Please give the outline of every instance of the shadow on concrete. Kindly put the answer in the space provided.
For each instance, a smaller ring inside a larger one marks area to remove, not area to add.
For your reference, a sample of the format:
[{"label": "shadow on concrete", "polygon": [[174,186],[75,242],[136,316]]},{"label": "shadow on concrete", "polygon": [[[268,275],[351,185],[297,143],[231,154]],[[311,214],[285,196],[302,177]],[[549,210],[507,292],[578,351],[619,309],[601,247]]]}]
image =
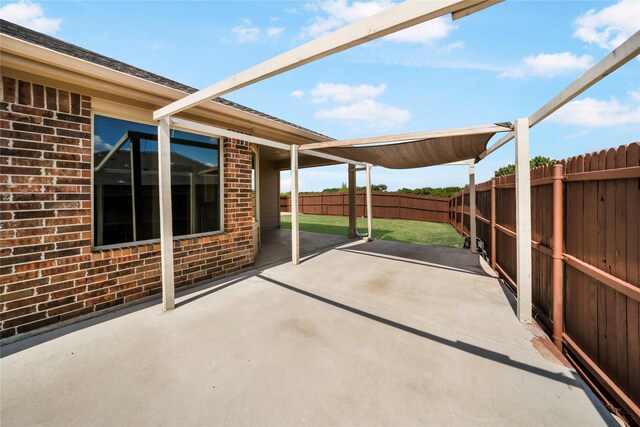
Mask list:
[{"label": "shadow on concrete", "polygon": [[[159,305],[161,294],[155,294],[141,300],[135,301],[126,306],[118,306],[96,313],[92,317],[81,319],[72,319],[66,323],[54,324],[51,329],[44,329],[31,334],[27,333],[20,340],[4,344],[0,349],[0,359],[66,335],[75,332],[142,310]],[[197,300],[241,282],[250,277],[256,276],[259,272],[255,270],[249,270],[237,276],[219,278],[215,280],[176,289],[176,308],[181,307]],[[194,295],[188,298],[181,299],[190,295]]]},{"label": "shadow on concrete", "polygon": [[513,312],[517,317],[517,302],[515,294],[510,287],[506,284],[502,278],[499,278],[498,281],[501,289]]},{"label": "shadow on concrete", "polygon": [[[300,231],[310,232],[314,233],[323,234],[335,235],[342,236],[346,236],[348,232],[348,226],[343,226],[327,225],[319,223],[318,224],[314,223],[306,222],[300,224]],[[374,231],[374,236],[381,237],[393,233],[394,230],[375,228]],[[284,229],[290,230],[290,225],[286,224],[283,228]],[[366,230],[359,232],[366,234]]]},{"label": "shadow on concrete", "polygon": [[360,316],[414,335],[454,348],[461,351],[518,369],[556,381],[560,382],[572,387],[576,387],[582,389],[581,383],[575,378],[568,378],[561,374],[552,372],[521,362],[513,360],[510,357],[500,353],[458,340],[454,341],[379,316],[341,303],[293,286],[259,274],[257,277],[276,285],[289,290]]},{"label": "shadow on concrete", "polygon": [[471,254],[467,250],[437,246],[422,245],[387,241],[375,241],[365,244],[344,248],[338,248],[338,250],[357,254],[376,257],[428,267],[438,268],[463,273],[487,277],[491,277],[480,265],[477,255]]},{"label": "shadow on concrete", "polygon": [[[290,229],[282,229],[267,230],[262,233],[262,239],[261,249],[254,262],[254,268],[263,268],[279,265],[291,261],[291,233]],[[352,239],[346,237],[346,230],[344,235],[325,234],[305,231],[300,231],[300,245],[301,263],[337,246],[350,242]]]},{"label": "shadow on concrete", "polygon": [[[180,301],[176,303],[175,307],[178,308],[193,302],[197,300],[222,290],[245,280],[250,277],[258,275],[256,271],[252,271],[247,274],[229,281],[225,283],[209,285],[211,287],[205,291],[200,292],[195,295]],[[196,290],[190,293],[199,292]]]}]

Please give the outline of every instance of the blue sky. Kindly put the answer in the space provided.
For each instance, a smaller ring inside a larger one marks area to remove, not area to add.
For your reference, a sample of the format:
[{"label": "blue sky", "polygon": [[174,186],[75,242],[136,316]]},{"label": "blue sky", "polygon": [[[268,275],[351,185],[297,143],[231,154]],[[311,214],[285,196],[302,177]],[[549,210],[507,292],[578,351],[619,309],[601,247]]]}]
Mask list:
[{"label": "blue sky", "polygon": [[[513,120],[531,114],[640,27],[640,1],[516,1],[505,2],[453,23],[448,17],[324,59],[227,95],[230,99],[339,139],[458,127]],[[140,1],[136,2],[92,1],[3,2],[2,17],[192,86],[202,88],[325,33],[394,4],[389,0],[352,2],[335,0],[327,1]],[[640,140],[640,60],[635,59],[581,95],[578,99],[532,129],[531,156],[543,155],[559,159]],[[388,184],[389,188],[464,185],[468,180],[465,167],[437,167],[402,171],[374,168],[373,182]],[[309,191],[338,186],[347,179],[345,165],[301,170],[301,190]],[[480,182],[491,177],[495,169],[513,161],[514,143],[510,143],[476,166]],[[283,173],[283,191],[288,187],[288,173]]]}]

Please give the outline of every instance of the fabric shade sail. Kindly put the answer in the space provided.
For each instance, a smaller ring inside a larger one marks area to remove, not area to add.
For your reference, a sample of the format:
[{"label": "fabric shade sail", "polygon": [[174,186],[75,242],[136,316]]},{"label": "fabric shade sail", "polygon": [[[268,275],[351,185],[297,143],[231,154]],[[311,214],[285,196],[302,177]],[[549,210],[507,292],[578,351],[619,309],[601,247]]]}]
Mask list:
[{"label": "fabric shade sail", "polygon": [[444,137],[405,142],[373,145],[324,148],[317,150],[328,154],[392,169],[403,169],[424,167],[471,159],[475,158],[485,150],[488,142],[496,132]]}]

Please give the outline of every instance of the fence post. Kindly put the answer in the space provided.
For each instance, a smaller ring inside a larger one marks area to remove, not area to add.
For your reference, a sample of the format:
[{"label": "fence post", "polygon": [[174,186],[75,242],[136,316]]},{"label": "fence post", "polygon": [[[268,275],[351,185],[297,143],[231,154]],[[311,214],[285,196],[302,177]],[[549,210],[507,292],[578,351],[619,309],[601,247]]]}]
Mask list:
[{"label": "fence post", "polygon": [[458,194],[455,195],[454,204],[454,221],[453,221],[456,232],[458,229],[458,211],[457,213],[458,205]]},{"label": "fence post", "polygon": [[556,163],[553,167],[553,274],[552,278],[553,290],[553,307],[552,311],[553,323],[553,341],[558,349],[562,351],[563,317],[563,273],[564,263],[563,254],[564,250],[563,239],[564,235],[563,224],[564,220],[563,215],[563,165]]},{"label": "fence post", "polygon": [[453,200],[453,225],[457,232],[458,230],[458,196],[456,193],[456,197]]},{"label": "fence post", "polygon": [[459,225],[460,233],[464,235],[464,229],[463,231],[464,221],[464,190],[463,190],[460,196],[459,205],[458,207],[460,211],[459,216]]},{"label": "fence post", "polygon": [[496,268],[496,212],[496,187],[495,178],[491,178],[491,182],[491,219],[491,267],[494,271]]}]

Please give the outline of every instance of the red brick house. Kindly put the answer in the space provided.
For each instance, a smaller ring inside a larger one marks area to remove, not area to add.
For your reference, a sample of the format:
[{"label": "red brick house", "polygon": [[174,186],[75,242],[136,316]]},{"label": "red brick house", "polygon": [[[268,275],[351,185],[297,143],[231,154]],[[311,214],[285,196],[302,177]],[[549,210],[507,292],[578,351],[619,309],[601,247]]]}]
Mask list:
[{"label": "red brick house", "polygon": [[[152,112],[196,89],[3,20],[1,24],[0,181],[1,189],[0,258],[1,338],[6,338],[84,316],[159,293],[161,284],[159,233],[157,134]],[[175,130],[171,144],[175,287],[190,285],[252,266],[259,236],[258,227],[265,231],[279,226],[279,170],[288,168],[288,153],[234,139],[220,138]],[[329,137],[218,97],[182,116],[190,120],[290,144],[301,144],[324,141]],[[301,166],[333,163],[323,159],[301,156]],[[252,193],[252,164],[256,171],[256,213]]]}]

